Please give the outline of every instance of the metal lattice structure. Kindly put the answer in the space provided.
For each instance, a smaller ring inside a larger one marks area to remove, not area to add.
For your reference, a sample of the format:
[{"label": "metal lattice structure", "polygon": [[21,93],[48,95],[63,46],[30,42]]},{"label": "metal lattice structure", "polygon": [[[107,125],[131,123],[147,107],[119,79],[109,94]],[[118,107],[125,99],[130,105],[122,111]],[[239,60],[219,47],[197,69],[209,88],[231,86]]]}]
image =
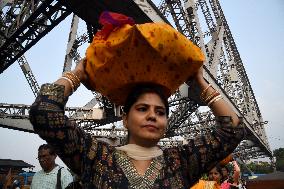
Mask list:
[{"label": "metal lattice structure", "polygon": [[[77,50],[80,45],[90,40],[91,36],[98,28],[98,17],[104,9],[122,13],[133,17],[137,23],[154,22],[166,22],[170,24],[201,48],[206,56],[206,61],[204,65],[204,76],[221,94],[238,115],[242,117],[248,134],[245,139],[238,147],[235,152],[242,160],[272,155],[264,129],[266,123],[263,119],[240,56],[225,17],[218,0],[165,0],[161,2],[158,9],[150,0],[123,0],[122,2],[96,1],[87,0],[82,2],[78,0],[61,1],[51,0],[34,0],[30,1],[18,0],[5,0],[0,3],[1,12],[0,55],[1,59],[0,68],[1,73],[17,60],[22,68],[25,76],[34,94],[38,93],[39,87],[23,54],[72,12],[77,14],[73,16],[63,68],[63,72],[70,70],[73,63],[77,63],[81,56]],[[210,131],[214,123],[214,117],[209,109],[204,107],[202,103],[198,102],[196,96],[192,91],[195,83],[187,82],[169,99],[171,110],[168,129],[166,134],[168,138],[162,139],[161,144],[166,146],[182,144],[185,140]],[[87,131],[98,137],[123,140],[127,133],[121,128],[120,107],[115,106],[99,94],[94,93],[95,97],[82,108],[67,108],[65,113]],[[0,126],[30,132],[34,132],[27,118],[29,105],[21,105],[0,103]],[[88,33],[77,37],[77,31],[79,17],[87,22]]]},{"label": "metal lattice structure", "polygon": [[[238,51],[220,4],[218,0],[197,0],[199,1],[187,0],[183,1],[179,0],[166,0],[161,3],[161,7],[165,13],[169,11],[177,28],[180,32],[184,31],[185,36],[191,34],[190,38],[206,52],[207,58],[205,65],[205,69],[207,74],[207,78],[211,83],[215,83],[217,90],[222,91],[227,100],[235,109],[238,114],[244,117],[247,130],[248,130],[249,135],[248,139],[258,143],[252,152],[248,151],[248,146],[252,147],[252,143],[243,148],[241,147],[238,149],[246,149],[246,154],[254,154],[256,149],[262,148],[263,151],[270,153],[268,142],[264,129],[264,123],[261,114],[248,78]],[[208,116],[200,119],[200,112],[195,115],[200,121],[197,123],[204,122],[203,126],[208,125],[208,120],[212,117],[209,112],[207,112]],[[186,133],[185,129],[189,127],[179,127],[182,131],[179,133]],[[201,28],[201,20],[204,23],[205,27]],[[188,124],[194,119],[192,116]]]},{"label": "metal lattice structure", "polygon": [[68,16],[71,12],[66,9],[59,1],[53,0],[38,1],[39,0],[5,0],[1,2],[0,39],[0,74],[20,57],[30,48],[40,40],[44,36]]}]

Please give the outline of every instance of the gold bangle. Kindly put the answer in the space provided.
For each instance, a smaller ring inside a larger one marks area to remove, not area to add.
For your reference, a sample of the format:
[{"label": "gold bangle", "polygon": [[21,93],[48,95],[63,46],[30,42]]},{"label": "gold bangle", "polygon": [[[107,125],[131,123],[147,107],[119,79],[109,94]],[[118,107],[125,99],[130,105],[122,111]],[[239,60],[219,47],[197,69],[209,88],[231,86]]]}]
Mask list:
[{"label": "gold bangle", "polygon": [[62,77],[68,78],[72,83],[75,89],[76,85],[76,82],[74,81],[74,77],[73,79],[70,75],[64,74]]},{"label": "gold bangle", "polygon": [[209,88],[209,87],[213,86],[210,84],[201,92],[200,97],[201,99],[205,97],[202,96],[204,96]]},{"label": "gold bangle", "polygon": [[223,98],[221,95],[219,95],[217,96],[211,100],[208,104],[208,106],[209,106]]},{"label": "gold bangle", "polygon": [[221,95],[220,94],[216,89],[214,93],[214,94],[207,98],[204,102],[207,103],[209,102],[217,96]]},{"label": "gold bangle", "polygon": [[206,99],[204,99],[204,102],[207,103],[210,101],[212,100],[210,99],[212,99],[217,95],[219,94],[217,90],[214,90],[210,95],[209,93],[209,97],[208,95]]},{"label": "gold bangle", "polygon": [[66,72],[66,74],[69,74],[73,76],[73,79],[74,77],[77,82],[78,83],[80,84],[80,80],[78,76],[72,72]]},{"label": "gold bangle", "polygon": [[72,81],[75,88],[76,90],[78,88],[80,84],[76,78],[75,79],[74,75],[70,74],[70,72],[66,72],[66,74],[65,72],[63,76],[68,78]]},{"label": "gold bangle", "polygon": [[70,72],[65,72],[63,75],[63,77],[65,77],[71,80],[73,84],[74,88],[74,92],[80,85],[80,81],[78,77],[78,75],[77,77],[74,73]]},{"label": "gold bangle", "polygon": [[69,82],[70,86],[71,84],[72,93],[74,93],[74,86],[72,81],[68,78],[64,76],[63,76],[59,78],[62,79],[63,79]]}]

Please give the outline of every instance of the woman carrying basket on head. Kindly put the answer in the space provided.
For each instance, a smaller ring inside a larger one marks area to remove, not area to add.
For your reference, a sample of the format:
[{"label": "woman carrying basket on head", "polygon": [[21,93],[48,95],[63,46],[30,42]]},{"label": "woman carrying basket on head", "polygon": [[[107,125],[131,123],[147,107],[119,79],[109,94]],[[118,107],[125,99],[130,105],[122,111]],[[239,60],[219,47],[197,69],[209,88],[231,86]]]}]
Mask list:
[{"label": "woman carrying basket on head", "polygon": [[[93,42],[89,47],[86,54],[86,59],[82,60],[73,71],[66,73],[52,84],[44,84],[30,111],[30,119],[36,133],[50,144],[54,146],[58,155],[72,171],[80,177],[83,188],[164,188],[171,188],[175,189],[188,188],[196,182],[203,173],[207,172],[221,160],[233,151],[242,139],[244,131],[240,124],[239,118],[222,98],[218,92],[204,80],[202,70],[204,57],[200,49],[171,27],[163,23],[152,23],[135,25],[131,18],[114,13],[105,12],[101,15],[100,22],[105,26],[94,38]],[[69,96],[79,87],[82,82],[87,88],[100,92],[116,104],[124,106],[123,124],[128,130],[128,144],[123,146],[115,147],[93,138],[64,115],[64,108]],[[212,132],[205,136],[200,136],[188,141],[186,145],[168,148],[162,150],[157,144],[164,135],[168,124],[169,107],[167,99],[190,76],[202,91],[200,95],[202,100],[207,103],[216,117],[216,125]]]}]

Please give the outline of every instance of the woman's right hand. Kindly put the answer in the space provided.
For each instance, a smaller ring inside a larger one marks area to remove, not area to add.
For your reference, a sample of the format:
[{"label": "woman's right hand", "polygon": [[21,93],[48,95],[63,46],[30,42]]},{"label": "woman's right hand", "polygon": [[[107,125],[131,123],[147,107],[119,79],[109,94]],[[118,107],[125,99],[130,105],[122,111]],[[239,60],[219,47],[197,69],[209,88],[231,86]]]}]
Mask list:
[{"label": "woman's right hand", "polygon": [[86,86],[88,88],[87,86],[89,85],[87,85],[88,81],[88,75],[86,71],[85,72],[86,62],[87,62],[86,58],[83,58],[83,59],[79,61],[79,62],[75,68],[72,72],[77,76],[78,76],[82,84]]}]

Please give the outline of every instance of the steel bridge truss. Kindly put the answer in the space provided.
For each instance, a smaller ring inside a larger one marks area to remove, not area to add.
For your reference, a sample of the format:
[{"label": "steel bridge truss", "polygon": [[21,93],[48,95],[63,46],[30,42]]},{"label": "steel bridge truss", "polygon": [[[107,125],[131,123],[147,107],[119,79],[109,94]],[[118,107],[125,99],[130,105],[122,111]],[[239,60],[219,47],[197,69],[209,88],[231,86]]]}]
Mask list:
[{"label": "steel bridge truss", "polygon": [[3,0],[3,4],[1,8],[0,29],[0,74],[20,57],[30,48],[35,44],[44,36],[68,16],[71,12],[66,9],[59,1],[53,0],[47,0],[43,1],[37,0]]},{"label": "steel bridge truss", "polygon": [[[254,138],[254,142],[267,154],[271,154],[269,147],[267,138],[265,133],[264,126],[267,122],[263,121],[261,114],[252,89],[237,48],[226,20],[218,0],[199,0],[195,1],[191,0],[187,0],[183,1],[179,0],[166,0],[161,3],[160,7],[164,13],[170,13],[173,21],[179,31],[190,31],[192,32],[185,32],[186,37],[188,33],[192,35],[190,38],[206,52],[207,59],[205,66],[207,80],[217,85],[215,87],[218,91],[222,91],[227,99],[235,109],[238,114],[239,115],[244,117],[250,138]],[[191,26],[186,29],[179,29],[187,26]],[[196,42],[196,35],[199,42]],[[202,23],[205,27],[201,27]]]},{"label": "steel bridge truss", "polygon": [[[49,0],[43,1],[13,1],[13,3],[8,0],[2,2],[1,25],[6,27],[1,27],[0,44],[0,56],[2,61],[0,67],[2,72],[17,59],[35,95],[38,90],[38,85],[30,70],[22,67],[29,68],[23,54],[27,50],[68,15],[73,11],[95,29],[98,25],[97,20],[99,13],[106,6],[113,11],[120,12],[134,17],[138,24],[151,21],[172,23],[178,30],[202,49],[206,56],[206,61],[204,65],[204,78],[218,90],[239,116],[243,117],[247,132],[246,140],[242,141],[234,153],[244,160],[272,155],[270,150],[264,128],[265,122],[262,117],[247,75],[232,35],[218,0],[163,0],[158,8],[149,0],[142,0],[124,1],[130,5],[121,5],[117,3],[110,4],[106,1],[95,2],[88,0],[83,2],[78,0],[62,1],[58,2]],[[198,91],[194,92],[194,83],[188,81],[170,98],[170,113],[169,124],[165,139],[160,143],[166,146],[183,144],[186,140],[211,131],[214,124],[214,117],[209,109],[204,107],[198,96]],[[95,97],[82,108],[66,108],[66,114],[73,119],[88,132],[97,137],[122,140],[126,137],[127,133],[122,127],[120,120],[118,108],[105,99],[99,93],[94,93]],[[32,127],[27,119],[29,105],[13,105],[1,103],[0,108],[0,126],[26,131],[33,132]],[[73,62],[77,63],[80,58],[77,48],[91,38],[87,34],[77,37],[78,17],[74,14],[72,21],[64,64],[63,72],[70,70]],[[20,129],[16,126],[19,120],[24,127]],[[97,6],[97,12],[93,12],[92,6]],[[97,103],[101,108],[93,108]],[[81,4],[81,9],[74,6]]]}]

